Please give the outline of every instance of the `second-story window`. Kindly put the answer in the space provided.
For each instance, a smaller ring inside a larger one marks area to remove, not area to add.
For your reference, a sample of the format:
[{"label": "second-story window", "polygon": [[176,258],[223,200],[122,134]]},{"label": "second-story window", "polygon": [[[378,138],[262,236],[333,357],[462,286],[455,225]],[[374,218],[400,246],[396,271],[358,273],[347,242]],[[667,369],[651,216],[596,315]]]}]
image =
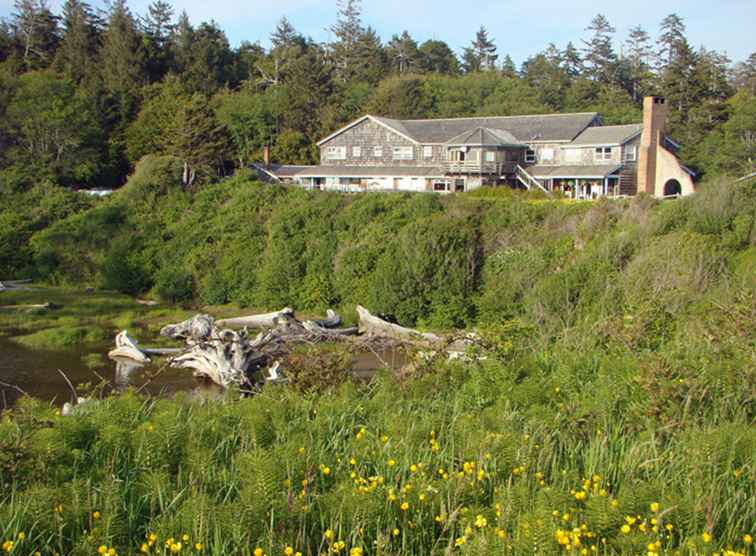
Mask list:
[{"label": "second-story window", "polygon": [[541,155],[540,157],[542,161],[553,161],[554,157],[554,150],[551,148],[543,148],[541,151]]},{"label": "second-story window", "polygon": [[611,161],[612,155],[612,147],[597,147],[594,152],[594,159],[597,161]]},{"label": "second-story window", "polygon": [[400,147],[393,147],[393,160],[413,160],[414,156],[414,151],[412,146],[404,146]]},{"label": "second-story window", "polygon": [[636,145],[628,145],[624,147],[624,161],[628,162],[632,162],[636,161],[637,155]]},{"label": "second-story window", "polygon": [[432,158],[433,156],[433,147],[431,146],[423,146],[423,157],[427,159],[428,158]]},{"label": "second-story window", "polygon": [[576,148],[568,148],[563,150],[564,162],[581,162],[581,150]]},{"label": "second-story window", "polygon": [[496,157],[496,153],[493,151],[486,151],[485,154],[485,161],[488,162],[494,162]]},{"label": "second-story window", "polygon": [[361,156],[361,147],[359,146],[353,146],[352,149],[352,157],[355,158],[360,158]]},{"label": "second-story window", "polygon": [[382,158],[383,154],[383,150],[382,146],[378,145],[377,145],[373,147],[373,157],[378,158]]},{"label": "second-story window", "polygon": [[527,149],[526,153],[525,154],[525,162],[528,163],[535,163],[536,161],[536,155],[535,150],[531,149]]},{"label": "second-story window", "polygon": [[345,146],[333,146],[331,147],[327,147],[326,152],[326,160],[346,160],[346,150],[347,150]]}]

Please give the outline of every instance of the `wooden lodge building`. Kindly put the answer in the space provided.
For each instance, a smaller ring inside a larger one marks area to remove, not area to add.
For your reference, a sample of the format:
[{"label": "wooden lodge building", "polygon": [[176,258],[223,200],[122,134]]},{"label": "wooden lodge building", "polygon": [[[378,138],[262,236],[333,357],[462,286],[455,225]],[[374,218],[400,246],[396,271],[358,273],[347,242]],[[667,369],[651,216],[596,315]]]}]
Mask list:
[{"label": "wooden lodge building", "polygon": [[642,192],[658,197],[689,194],[694,191],[693,172],[682,166],[675,153],[680,146],[663,134],[668,107],[662,97],[645,97],[643,105],[643,123],[604,126],[598,113],[591,113],[411,120],[401,120],[365,115],[318,142],[321,164],[316,166],[292,166],[269,164],[267,148],[265,163],[254,165],[260,176],[267,181],[293,183],[310,188],[342,192],[385,191],[448,192],[469,191],[484,185],[499,185],[564,193],[571,198],[590,199],[605,196],[630,196]]}]

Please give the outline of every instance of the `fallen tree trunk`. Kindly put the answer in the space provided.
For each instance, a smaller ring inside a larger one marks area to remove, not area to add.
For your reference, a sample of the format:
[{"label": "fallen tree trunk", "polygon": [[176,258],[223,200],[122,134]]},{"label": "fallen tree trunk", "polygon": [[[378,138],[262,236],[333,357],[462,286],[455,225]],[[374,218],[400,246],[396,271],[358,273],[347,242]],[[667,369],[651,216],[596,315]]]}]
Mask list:
[{"label": "fallen tree trunk", "polygon": [[424,333],[386,321],[372,314],[364,307],[358,305],[357,310],[359,317],[359,331],[362,333],[375,336],[382,336],[402,341],[417,342],[439,343],[443,340],[438,336],[430,333]]},{"label": "fallen tree trunk", "polygon": [[257,328],[270,328],[274,327],[279,319],[284,318],[294,318],[295,313],[293,309],[287,307],[282,310],[270,313],[251,315],[217,320],[216,325],[223,327],[240,327]]},{"label": "fallen tree trunk", "polygon": [[41,304],[28,304],[10,305],[6,305],[0,306],[0,309],[55,309],[60,306],[51,302],[46,302]]},{"label": "fallen tree trunk", "polygon": [[28,290],[29,288],[25,287],[25,283],[26,284],[32,283],[30,279],[23,280],[4,280],[0,281],[0,292],[14,290]]}]

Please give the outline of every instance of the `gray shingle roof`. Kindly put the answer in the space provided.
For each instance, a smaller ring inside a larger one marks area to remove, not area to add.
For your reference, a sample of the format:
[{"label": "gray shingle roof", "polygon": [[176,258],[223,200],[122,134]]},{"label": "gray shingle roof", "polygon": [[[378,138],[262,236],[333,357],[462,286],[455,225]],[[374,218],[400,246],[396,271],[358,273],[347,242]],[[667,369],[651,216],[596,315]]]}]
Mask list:
[{"label": "gray shingle roof", "polygon": [[589,127],[577,136],[572,143],[574,145],[581,145],[585,146],[594,145],[598,146],[603,145],[622,145],[639,133],[642,129],[642,124],[629,124],[627,125],[599,126]]},{"label": "gray shingle roof", "polygon": [[598,117],[596,112],[586,113],[491,117],[479,117],[444,119],[408,120],[394,120],[380,117],[376,119],[399,132],[412,138],[420,143],[446,143],[451,139],[475,128],[486,128],[494,130],[505,130],[519,142],[542,141],[571,141]]},{"label": "gray shingle roof", "polygon": [[352,177],[357,178],[366,177],[444,177],[444,171],[438,167],[418,166],[309,166],[295,172],[295,177]]},{"label": "gray shingle roof", "polygon": [[537,178],[550,178],[555,177],[566,178],[585,178],[604,177],[613,173],[623,166],[619,164],[606,164],[604,165],[536,165],[525,168],[526,172]]},{"label": "gray shingle roof", "polygon": [[448,145],[462,146],[471,145],[494,146],[527,146],[517,141],[517,140],[512,134],[505,130],[497,130],[481,127],[463,132],[447,141]]}]

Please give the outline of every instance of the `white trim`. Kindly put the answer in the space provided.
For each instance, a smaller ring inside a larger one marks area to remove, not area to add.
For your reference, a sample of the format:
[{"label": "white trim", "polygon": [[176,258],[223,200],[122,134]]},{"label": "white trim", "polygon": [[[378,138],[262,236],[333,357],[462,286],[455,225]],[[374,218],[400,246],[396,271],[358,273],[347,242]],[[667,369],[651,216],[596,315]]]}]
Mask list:
[{"label": "white trim", "polygon": [[350,123],[343,127],[316,143],[318,147],[346,131],[368,119],[378,124],[415,144],[420,144],[418,141],[383,122],[371,115],[365,115]]}]

